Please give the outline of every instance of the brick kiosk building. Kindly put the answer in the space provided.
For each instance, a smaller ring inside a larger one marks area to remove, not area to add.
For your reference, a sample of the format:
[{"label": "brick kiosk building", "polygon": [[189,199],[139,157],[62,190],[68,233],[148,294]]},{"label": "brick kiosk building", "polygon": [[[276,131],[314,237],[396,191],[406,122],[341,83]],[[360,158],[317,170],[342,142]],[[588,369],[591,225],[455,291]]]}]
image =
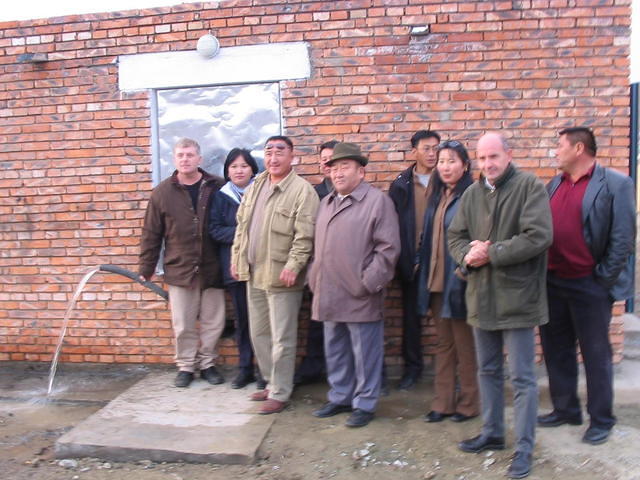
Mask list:
[{"label": "brick kiosk building", "polygon": [[[152,187],[162,171],[162,128],[171,126],[162,115],[163,104],[178,89],[262,84],[275,93],[278,127],[294,140],[300,161],[295,169],[314,183],[320,180],[316,159],[318,145],[331,138],[358,143],[370,158],[368,180],[384,189],[411,162],[409,138],[417,129],[430,128],[465,142],[471,153],[481,132],[499,128],[510,138],[516,163],[546,179],[555,174],[553,154],[559,129],[582,124],[595,129],[601,163],[628,172],[629,95],[628,76],[630,0],[534,0],[477,2],[418,0],[281,1],[271,0],[230,0],[166,7],[0,23],[0,292],[0,360],[48,361],[52,357],[67,302],[83,273],[93,266],[112,263],[135,270],[143,213]],[[61,361],[74,362],[171,362],[173,353],[170,319],[166,304],[149,291],[118,276],[98,274],[88,285],[71,320]],[[392,367],[400,363],[400,298],[396,288],[390,290],[387,307],[387,363]],[[211,30],[220,41],[220,55],[207,61],[194,54],[197,40]],[[621,358],[622,328],[619,318],[611,324],[615,356]],[[228,339],[221,350],[227,363],[235,364],[235,346]],[[432,344],[432,327],[425,324],[424,345]]]}]

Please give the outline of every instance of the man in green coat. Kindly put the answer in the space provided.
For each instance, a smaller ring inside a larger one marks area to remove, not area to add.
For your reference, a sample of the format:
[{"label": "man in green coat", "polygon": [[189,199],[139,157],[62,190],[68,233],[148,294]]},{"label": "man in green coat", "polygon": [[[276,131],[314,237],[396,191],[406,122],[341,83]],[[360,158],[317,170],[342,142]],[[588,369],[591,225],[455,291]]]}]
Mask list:
[{"label": "man in green coat", "polygon": [[480,435],[460,443],[459,448],[466,452],[478,453],[488,449],[504,449],[504,400],[503,347],[507,346],[509,371],[514,392],[515,434],[515,455],[507,473],[510,478],[523,478],[529,474],[534,446],[538,394],[535,370],[535,327],[548,322],[546,292],[546,251],[552,241],[552,221],[548,198],[543,184],[533,174],[522,172],[513,166],[511,152],[503,137],[496,133],[487,133],[478,140],[476,160],[481,171],[481,178],[466,190],[448,232],[448,243],[451,254],[468,276],[466,295],[468,323],[474,327],[483,418],[483,426]]}]

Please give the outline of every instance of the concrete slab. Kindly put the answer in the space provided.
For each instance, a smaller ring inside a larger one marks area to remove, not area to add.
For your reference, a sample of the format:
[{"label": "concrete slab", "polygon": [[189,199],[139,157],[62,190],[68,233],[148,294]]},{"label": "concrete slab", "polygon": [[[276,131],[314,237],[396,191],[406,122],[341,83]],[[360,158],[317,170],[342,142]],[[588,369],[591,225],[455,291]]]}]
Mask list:
[{"label": "concrete slab", "polygon": [[249,393],[253,392],[253,388],[237,390],[231,389],[228,383],[215,386],[201,380],[194,381],[188,389],[180,389],[172,386],[175,373],[150,374],[72,430],[63,435],[56,443],[56,456],[60,458],[89,456],[118,461],[126,461],[146,459],[158,462],[167,461],[203,462],[226,464],[249,464],[255,460],[259,448],[274,420],[274,415],[257,415],[261,403],[248,400]]}]

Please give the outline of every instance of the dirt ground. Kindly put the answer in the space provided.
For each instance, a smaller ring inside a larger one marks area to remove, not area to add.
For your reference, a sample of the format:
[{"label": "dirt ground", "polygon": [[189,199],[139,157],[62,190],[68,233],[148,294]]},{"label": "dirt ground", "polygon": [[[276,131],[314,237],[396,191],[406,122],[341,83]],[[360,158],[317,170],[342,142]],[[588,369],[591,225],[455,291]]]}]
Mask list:
[{"label": "dirt ground", "polygon": [[[439,424],[425,424],[422,419],[432,395],[430,379],[426,378],[418,388],[406,393],[391,389],[391,395],[383,398],[375,420],[365,429],[348,429],[343,426],[347,414],[327,419],[315,419],[310,412],[323,404],[327,386],[320,384],[301,388],[296,391],[290,408],[278,416],[262,447],[258,463],[248,466],[172,463],[155,463],[143,458],[136,462],[122,463],[93,458],[75,459],[56,459],[53,452],[56,439],[145,375],[150,370],[144,367],[122,366],[61,367],[57,399],[55,403],[45,401],[47,365],[15,364],[0,364],[0,470],[2,479],[75,480],[93,479],[100,480],[214,480],[243,478],[251,480],[380,479],[451,479],[462,480],[503,478],[512,453],[510,449],[477,455],[461,453],[456,447],[457,441],[476,435],[480,427],[480,419],[461,424],[445,421]],[[581,444],[580,439],[585,427],[564,426],[554,429],[538,429],[538,440],[531,479],[590,479],[625,480],[640,479],[640,406],[637,395],[623,395],[624,403],[618,403],[615,410],[619,420],[609,443],[596,447]],[[546,389],[541,388],[541,412],[548,407]],[[511,409],[507,408],[507,420],[511,423]],[[511,445],[511,434],[506,439]]]}]

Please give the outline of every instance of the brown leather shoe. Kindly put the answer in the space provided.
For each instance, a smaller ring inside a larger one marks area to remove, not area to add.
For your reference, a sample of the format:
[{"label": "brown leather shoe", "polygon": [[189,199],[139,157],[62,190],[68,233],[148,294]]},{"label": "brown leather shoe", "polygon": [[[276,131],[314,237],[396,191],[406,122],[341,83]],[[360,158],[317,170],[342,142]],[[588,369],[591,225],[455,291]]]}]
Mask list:
[{"label": "brown leather shoe", "polygon": [[268,389],[263,389],[265,390],[260,390],[253,393],[248,398],[252,401],[265,401],[268,399],[269,391]]},{"label": "brown leather shoe", "polygon": [[273,399],[267,399],[258,413],[262,415],[272,414],[274,413],[278,413],[284,410],[287,405],[287,402],[283,402]]}]

